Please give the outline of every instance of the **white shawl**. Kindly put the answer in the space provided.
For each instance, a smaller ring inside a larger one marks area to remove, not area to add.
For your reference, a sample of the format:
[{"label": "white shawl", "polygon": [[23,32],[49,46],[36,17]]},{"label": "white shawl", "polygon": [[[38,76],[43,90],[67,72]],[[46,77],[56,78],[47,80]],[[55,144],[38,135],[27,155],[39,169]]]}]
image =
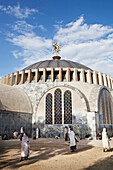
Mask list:
[{"label": "white shawl", "polygon": [[110,148],[109,141],[106,130],[106,128],[103,128],[102,136],[102,140],[103,148]]},{"label": "white shawl", "polygon": [[73,146],[75,146],[75,135],[73,131],[71,129],[70,131],[70,135],[69,133],[70,141],[70,147]]}]

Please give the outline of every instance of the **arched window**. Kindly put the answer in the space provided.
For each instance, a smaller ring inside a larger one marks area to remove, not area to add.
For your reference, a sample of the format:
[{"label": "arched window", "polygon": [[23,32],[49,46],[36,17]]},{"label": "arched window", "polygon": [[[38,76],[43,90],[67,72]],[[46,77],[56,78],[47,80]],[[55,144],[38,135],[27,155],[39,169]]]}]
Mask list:
[{"label": "arched window", "polygon": [[103,88],[100,92],[99,96],[98,105],[98,112],[101,114],[103,114],[103,124],[112,124],[113,122],[112,118],[113,114],[113,112],[112,105],[113,107],[112,97],[109,91],[105,88]]},{"label": "arched window", "polygon": [[62,94],[60,89],[56,89],[54,95],[54,124],[62,124]]},{"label": "arched window", "polygon": [[64,97],[64,124],[72,124],[72,100],[71,93],[68,89],[66,92],[65,90]]},{"label": "arched window", "polygon": [[48,93],[50,94],[47,94],[46,99],[46,124],[52,124],[52,94]]}]

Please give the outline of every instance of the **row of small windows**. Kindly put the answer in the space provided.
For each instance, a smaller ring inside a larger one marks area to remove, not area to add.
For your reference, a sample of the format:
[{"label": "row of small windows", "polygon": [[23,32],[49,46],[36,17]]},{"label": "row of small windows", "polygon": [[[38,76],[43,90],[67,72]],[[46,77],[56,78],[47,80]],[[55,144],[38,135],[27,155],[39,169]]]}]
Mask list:
[{"label": "row of small windows", "polygon": [[[60,89],[56,89],[54,94],[54,124],[62,124],[62,93]],[[64,97],[64,124],[72,124],[72,100],[71,93],[68,89],[66,92],[65,90]],[[45,123],[47,124],[51,124],[53,123],[52,120],[52,105],[53,107],[52,98],[52,94],[50,93],[48,93],[46,97],[46,118]]]}]

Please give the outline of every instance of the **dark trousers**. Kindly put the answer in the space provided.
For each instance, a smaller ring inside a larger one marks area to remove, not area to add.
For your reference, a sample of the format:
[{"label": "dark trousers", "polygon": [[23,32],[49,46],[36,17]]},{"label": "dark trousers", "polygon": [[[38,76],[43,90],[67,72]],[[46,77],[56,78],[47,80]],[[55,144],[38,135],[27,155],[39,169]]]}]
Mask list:
[{"label": "dark trousers", "polygon": [[73,146],[70,147],[71,151],[75,151],[76,150],[76,146],[77,145]]}]

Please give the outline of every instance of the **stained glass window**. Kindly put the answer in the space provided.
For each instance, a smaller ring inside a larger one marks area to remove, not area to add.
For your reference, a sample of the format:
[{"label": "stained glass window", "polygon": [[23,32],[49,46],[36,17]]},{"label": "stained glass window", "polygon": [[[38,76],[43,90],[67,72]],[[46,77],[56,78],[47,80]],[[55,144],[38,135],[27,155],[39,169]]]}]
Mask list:
[{"label": "stained glass window", "polygon": [[48,93],[46,97],[46,124],[52,124],[52,94]]},{"label": "stained glass window", "polygon": [[60,89],[56,89],[54,95],[54,124],[62,124],[62,94]]},{"label": "stained glass window", "polygon": [[64,97],[64,124],[72,124],[72,100],[71,93],[68,89],[66,92],[65,90]]}]

